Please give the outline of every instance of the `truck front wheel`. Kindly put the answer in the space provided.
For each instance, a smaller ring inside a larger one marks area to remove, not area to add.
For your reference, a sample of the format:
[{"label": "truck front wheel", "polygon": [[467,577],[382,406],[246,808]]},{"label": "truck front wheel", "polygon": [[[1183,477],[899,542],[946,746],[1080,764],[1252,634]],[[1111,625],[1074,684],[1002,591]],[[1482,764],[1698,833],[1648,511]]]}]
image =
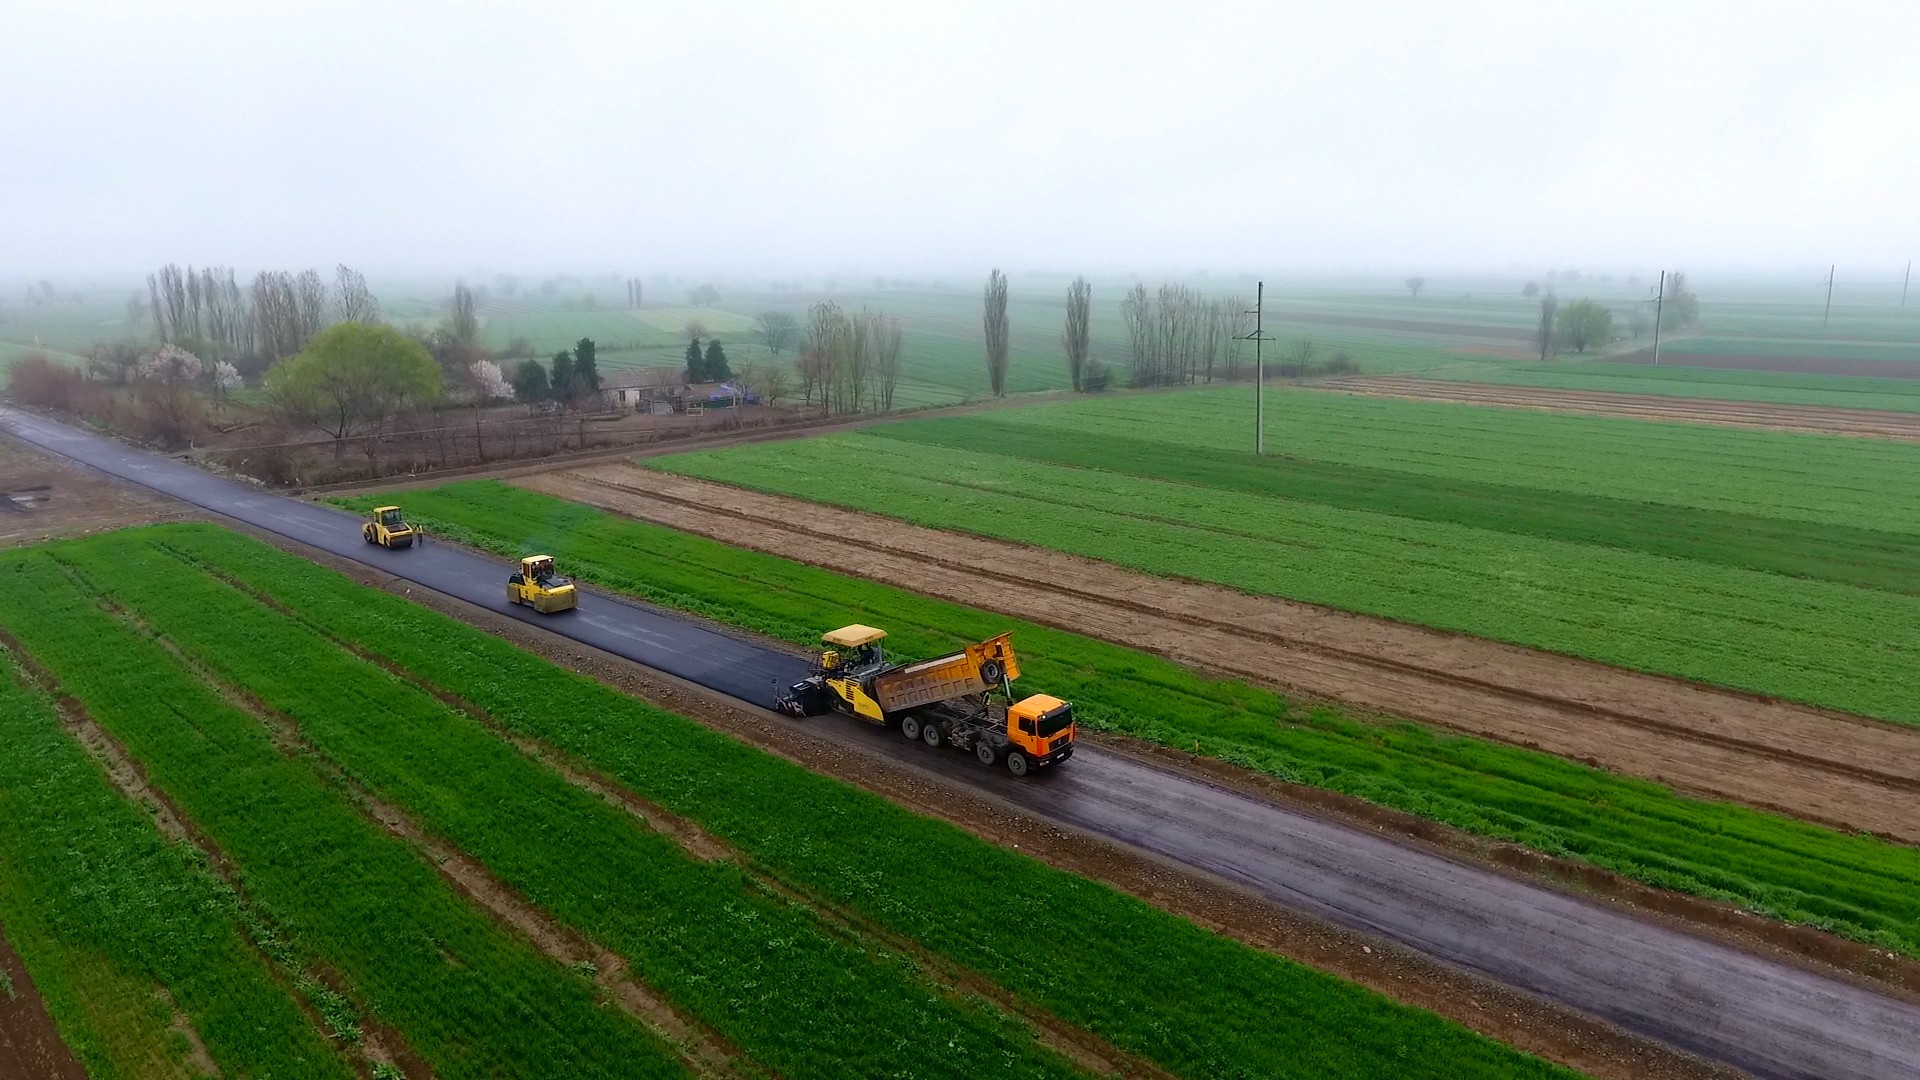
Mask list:
[{"label": "truck front wheel", "polygon": [[1015,750],[1007,755],[1006,764],[1010,772],[1017,777],[1022,777],[1026,775],[1029,769],[1029,760],[1022,752]]}]

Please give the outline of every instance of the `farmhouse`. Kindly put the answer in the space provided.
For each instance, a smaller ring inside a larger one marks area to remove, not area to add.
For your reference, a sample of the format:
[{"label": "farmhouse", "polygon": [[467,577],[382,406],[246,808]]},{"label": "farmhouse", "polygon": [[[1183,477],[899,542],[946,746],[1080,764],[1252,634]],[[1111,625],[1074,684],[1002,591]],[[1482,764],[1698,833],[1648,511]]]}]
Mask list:
[{"label": "farmhouse", "polygon": [[607,409],[624,412],[642,412],[658,415],[727,408],[757,403],[757,395],[733,383],[686,383],[676,378],[662,378],[661,369],[644,369],[607,378],[599,390]]}]

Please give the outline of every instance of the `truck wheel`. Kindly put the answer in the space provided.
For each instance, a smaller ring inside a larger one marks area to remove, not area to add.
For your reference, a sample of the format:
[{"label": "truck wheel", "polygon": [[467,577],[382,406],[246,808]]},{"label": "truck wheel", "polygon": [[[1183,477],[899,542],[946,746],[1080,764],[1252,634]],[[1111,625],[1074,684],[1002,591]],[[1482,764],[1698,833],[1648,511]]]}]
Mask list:
[{"label": "truck wheel", "polygon": [[989,767],[995,766],[997,756],[995,747],[983,737],[976,743],[975,754],[980,762]]},{"label": "truck wheel", "polygon": [[900,730],[903,736],[909,740],[918,740],[921,735],[921,723],[916,717],[908,716],[902,718],[900,722]]},{"label": "truck wheel", "polygon": [[1029,762],[1024,753],[1016,750],[1009,753],[1006,759],[1006,764],[1010,772],[1017,777],[1024,777],[1029,770]]},{"label": "truck wheel", "polygon": [[978,670],[982,680],[991,686],[1002,681],[1004,669],[998,660],[989,658],[981,663]]},{"label": "truck wheel", "polygon": [[943,745],[944,735],[939,725],[935,723],[928,723],[923,728],[922,734],[923,740],[928,746],[937,748]]}]

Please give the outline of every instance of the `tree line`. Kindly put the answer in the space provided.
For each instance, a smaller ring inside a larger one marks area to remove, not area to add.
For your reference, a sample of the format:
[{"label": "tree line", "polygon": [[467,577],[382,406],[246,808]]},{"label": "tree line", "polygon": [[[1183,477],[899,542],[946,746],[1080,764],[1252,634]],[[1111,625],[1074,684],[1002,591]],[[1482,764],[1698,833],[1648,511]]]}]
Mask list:
[{"label": "tree line", "polygon": [[[1523,288],[1522,296],[1539,297],[1539,317],[1532,342],[1541,361],[1559,352],[1585,353],[1593,348],[1603,347],[1621,338],[1611,307],[1586,297],[1563,306],[1550,285],[1543,293],[1538,283],[1529,281]],[[1626,311],[1627,333],[1635,342],[1646,337],[1656,318],[1649,305],[1656,307],[1661,331],[1674,331],[1696,327],[1699,322],[1699,299],[1688,287],[1685,274],[1677,272],[1667,275],[1664,298],[1655,297],[1633,304]]]}]

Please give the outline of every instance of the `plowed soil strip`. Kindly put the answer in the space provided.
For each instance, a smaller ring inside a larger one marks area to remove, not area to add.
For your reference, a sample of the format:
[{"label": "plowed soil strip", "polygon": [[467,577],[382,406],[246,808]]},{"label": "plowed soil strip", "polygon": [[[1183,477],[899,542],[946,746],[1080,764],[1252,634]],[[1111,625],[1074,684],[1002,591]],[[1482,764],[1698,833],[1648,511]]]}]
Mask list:
[{"label": "plowed soil strip", "polygon": [[620,465],[516,480],[531,489],[722,541],[1160,654],[1183,664],[1516,744],[1673,785],[1682,790],[1911,843],[1920,842],[1920,731],[1461,636],[1195,583],[1150,577],[1076,556],[932,530],[850,511],[823,511],[805,502]]},{"label": "plowed soil strip", "polygon": [[1772,430],[1818,433],[1912,441],[1920,440],[1920,413],[1794,405],[1457,382],[1406,377],[1373,377],[1330,380],[1316,384],[1317,389],[1364,395],[1579,413],[1585,415],[1718,424]]},{"label": "plowed soil strip", "polygon": [[5,937],[4,928],[0,928],[0,991],[0,1076],[21,1077],[30,1080],[87,1080],[85,1071],[61,1038],[24,965]]}]

